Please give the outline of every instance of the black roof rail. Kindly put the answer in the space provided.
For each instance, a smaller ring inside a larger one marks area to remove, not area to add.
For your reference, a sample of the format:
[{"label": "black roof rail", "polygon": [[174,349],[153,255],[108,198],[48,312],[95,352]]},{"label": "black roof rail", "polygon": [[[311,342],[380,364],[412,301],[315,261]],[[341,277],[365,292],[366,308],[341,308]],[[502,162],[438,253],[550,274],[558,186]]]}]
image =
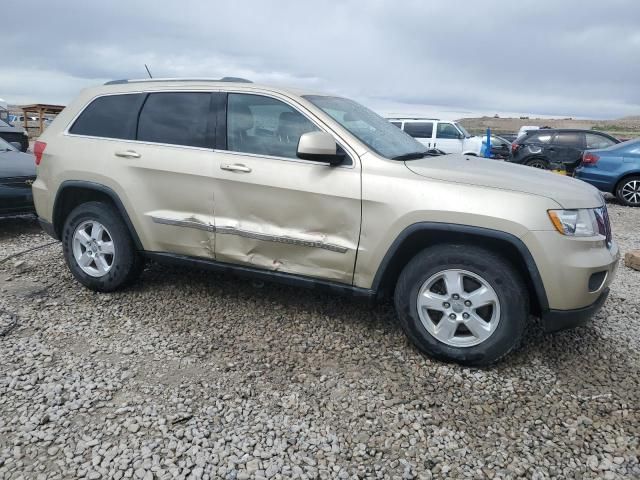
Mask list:
[{"label": "black roof rail", "polygon": [[115,85],[135,83],[160,82],[221,82],[244,83],[254,83],[250,80],[238,77],[224,77],[219,79],[209,78],[159,78],[137,79],[124,79],[112,80],[104,83],[104,85]]}]

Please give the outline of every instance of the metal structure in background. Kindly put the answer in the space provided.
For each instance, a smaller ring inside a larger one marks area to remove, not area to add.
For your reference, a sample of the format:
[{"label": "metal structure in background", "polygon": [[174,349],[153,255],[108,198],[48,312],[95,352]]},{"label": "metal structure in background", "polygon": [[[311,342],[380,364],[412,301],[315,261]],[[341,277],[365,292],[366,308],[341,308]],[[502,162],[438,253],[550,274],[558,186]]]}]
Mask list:
[{"label": "metal structure in background", "polygon": [[19,107],[22,110],[24,119],[23,124],[24,129],[28,132],[28,121],[29,115],[37,114],[38,118],[38,136],[41,135],[44,129],[44,115],[48,114],[57,115],[65,108],[64,106],[47,104],[32,104]]}]

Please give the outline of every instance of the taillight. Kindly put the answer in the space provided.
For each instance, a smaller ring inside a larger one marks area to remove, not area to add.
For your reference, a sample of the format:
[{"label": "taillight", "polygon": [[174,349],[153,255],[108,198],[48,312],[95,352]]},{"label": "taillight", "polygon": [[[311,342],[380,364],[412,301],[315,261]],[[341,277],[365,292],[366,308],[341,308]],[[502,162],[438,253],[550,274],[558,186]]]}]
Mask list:
[{"label": "taillight", "polygon": [[588,165],[593,165],[597,163],[600,158],[599,156],[593,153],[589,152],[584,152],[582,160],[582,163]]},{"label": "taillight", "polygon": [[520,144],[513,142],[511,145],[511,150],[512,154],[515,154],[518,150],[520,148]]},{"label": "taillight", "polygon": [[34,144],[34,149],[33,149],[35,157],[35,163],[36,165],[40,165],[42,158],[42,156],[47,145],[45,142],[37,141]]}]

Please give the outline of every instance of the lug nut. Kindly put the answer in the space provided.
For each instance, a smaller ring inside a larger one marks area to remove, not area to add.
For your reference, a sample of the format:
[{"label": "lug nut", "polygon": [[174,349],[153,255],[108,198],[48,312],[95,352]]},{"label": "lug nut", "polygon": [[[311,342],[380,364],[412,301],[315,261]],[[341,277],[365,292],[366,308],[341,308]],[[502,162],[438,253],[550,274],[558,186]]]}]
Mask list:
[{"label": "lug nut", "polygon": [[458,300],[460,298],[458,294],[453,294],[452,297],[454,300]]},{"label": "lug nut", "polygon": [[467,300],[464,302],[465,306],[470,307],[472,305],[471,301]]},{"label": "lug nut", "polygon": [[448,302],[444,302],[443,305],[443,307],[448,309],[449,307],[450,309],[450,304]]},{"label": "lug nut", "polygon": [[462,313],[464,314],[462,315],[464,319],[468,319],[469,318],[469,314],[465,312],[466,313]]},{"label": "lug nut", "polygon": [[455,313],[451,313],[449,316],[450,319],[455,320],[457,317]]}]

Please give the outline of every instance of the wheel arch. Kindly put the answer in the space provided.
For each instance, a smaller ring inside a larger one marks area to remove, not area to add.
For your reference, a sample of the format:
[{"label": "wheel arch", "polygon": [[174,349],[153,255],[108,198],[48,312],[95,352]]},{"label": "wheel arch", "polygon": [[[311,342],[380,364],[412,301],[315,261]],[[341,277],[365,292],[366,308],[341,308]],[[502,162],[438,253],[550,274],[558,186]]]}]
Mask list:
[{"label": "wheel arch", "polygon": [[633,171],[628,171],[626,172],[622,175],[614,182],[614,186],[612,192],[615,196],[617,193],[617,191],[622,182],[631,177],[640,177],[640,170],[631,170]]},{"label": "wheel arch", "polygon": [[466,225],[442,223],[423,222],[412,225],[403,230],[393,243],[385,255],[375,275],[372,287],[378,297],[386,296],[393,293],[399,275],[410,260],[421,251],[428,247],[443,244],[465,244],[483,247],[495,252],[506,258],[520,274],[530,294],[531,311],[538,315],[549,309],[548,300],[541,276],[532,255],[524,243],[517,237],[508,233],[496,230]]},{"label": "wheel arch", "polygon": [[91,201],[101,201],[112,205],[120,214],[131,235],[137,250],[143,250],[143,246],[126,210],[117,193],[110,188],[104,185],[92,182],[84,181],[76,181],[70,180],[62,183],[59,188],[54,203],[52,221],[54,232],[56,238],[61,238],[62,231],[64,223],[68,215],[74,208],[83,203]]}]

